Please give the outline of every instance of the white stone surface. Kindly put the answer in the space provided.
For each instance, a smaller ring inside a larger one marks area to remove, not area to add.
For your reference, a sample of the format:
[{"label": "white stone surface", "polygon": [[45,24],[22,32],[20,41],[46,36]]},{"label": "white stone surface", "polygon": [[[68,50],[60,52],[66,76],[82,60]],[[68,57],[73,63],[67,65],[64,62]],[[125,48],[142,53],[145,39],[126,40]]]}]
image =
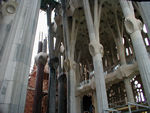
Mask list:
[{"label": "white stone surface", "polygon": [[149,21],[150,15],[150,9],[149,11],[150,6],[150,2],[146,1],[148,2],[137,2],[139,7],[140,12],[144,22],[146,25],[147,30],[148,32],[148,36],[150,40],[150,19]]},{"label": "white stone surface", "polygon": [[77,101],[78,101],[76,97],[76,79],[75,68],[72,68],[75,66],[72,66],[76,64],[75,63],[73,60],[70,60],[70,64],[71,64],[69,72],[70,80],[70,112],[73,113],[77,113]]},{"label": "white stone surface", "polygon": [[134,11],[132,9],[129,5],[128,3],[129,1],[120,0],[120,4],[123,11],[123,13],[125,17],[125,25],[126,29],[130,36],[132,41],[136,57],[140,73],[143,85],[144,85],[144,89],[146,94],[148,104],[150,105],[150,86],[149,88],[150,84],[150,60],[144,43],[143,40],[141,33],[141,24],[140,20],[136,19],[134,15]]},{"label": "white stone surface", "polygon": [[[0,100],[1,108],[4,112],[1,113],[24,113],[25,100],[26,96],[27,84],[30,66],[30,62],[31,58],[33,45],[36,28],[38,17],[39,10],[40,6],[40,0],[21,0],[18,7],[15,17],[12,23],[12,27],[11,28],[9,33],[8,31],[8,37],[9,39],[6,44],[6,49],[5,47],[4,51],[1,62],[0,61],[1,65],[0,72],[1,70],[0,76],[2,85],[0,88]],[[4,107],[2,106],[6,106],[6,108]]]},{"label": "white stone surface", "polygon": [[125,78],[124,80],[126,92],[127,94],[127,98],[128,102],[133,102],[134,104],[135,100],[134,102],[134,97],[131,84],[130,81],[130,79],[129,78]]},{"label": "white stone surface", "polygon": [[[83,4],[85,15],[88,31],[90,40],[90,44],[89,47],[90,53],[92,56],[94,68],[95,79],[96,89],[97,103],[98,113],[100,113],[104,112],[104,110],[108,108],[108,104],[106,90],[104,74],[102,60],[103,53],[102,46],[99,42],[99,37],[95,37],[97,36],[96,30],[95,28],[99,29],[99,27],[94,26],[94,22],[92,20],[92,15],[90,9],[89,1],[87,0],[83,0]],[[99,22],[95,23],[98,24],[98,23]],[[97,13],[99,12],[94,12]]]}]

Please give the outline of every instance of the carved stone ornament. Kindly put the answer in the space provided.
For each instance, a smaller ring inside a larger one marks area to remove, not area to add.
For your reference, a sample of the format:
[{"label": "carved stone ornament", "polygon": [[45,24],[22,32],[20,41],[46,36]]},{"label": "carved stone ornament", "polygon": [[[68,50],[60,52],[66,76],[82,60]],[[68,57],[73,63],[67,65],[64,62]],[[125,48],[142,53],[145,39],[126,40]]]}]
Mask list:
[{"label": "carved stone ornament", "polygon": [[70,67],[70,61],[67,59],[65,59],[64,62],[64,67],[66,71],[69,71]]},{"label": "carved stone ornament", "polygon": [[138,19],[137,19],[134,17],[128,17],[126,18],[124,24],[125,22],[125,26],[127,33],[131,34],[136,31],[138,30],[142,30],[142,22]]},{"label": "carved stone ornament", "polygon": [[4,2],[2,5],[1,11],[3,15],[3,16],[11,14],[14,14],[16,11],[18,4],[16,1],[7,1],[9,2]]},{"label": "carved stone ornament", "polygon": [[103,49],[103,46],[98,42],[94,40],[89,44],[89,50],[91,55],[94,56],[97,54],[101,53],[102,57],[104,53]]},{"label": "carved stone ornament", "polygon": [[59,58],[57,57],[52,57],[54,58],[50,58],[49,61],[49,67],[52,68],[57,69],[59,64]]},{"label": "carved stone ornament", "polygon": [[120,68],[118,68],[118,74],[116,74],[116,78],[122,80],[123,78],[122,73],[122,69]]},{"label": "carved stone ornament", "polygon": [[45,65],[47,62],[48,55],[46,54],[47,53],[41,52],[37,54],[35,58],[35,61],[36,65],[41,64]]},{"label": "carved stone ornament", "polygon": [[76,70],[76,62],[74,60],[70,60],[70,65],[71,69]]},{"label": "carved stone ornament", "polygon": [[64,67],[66,71],[69,71],[70,69],[74,69],[75,71],[76,67],[76,62],[73,60],[66,59],[64,62]]}]

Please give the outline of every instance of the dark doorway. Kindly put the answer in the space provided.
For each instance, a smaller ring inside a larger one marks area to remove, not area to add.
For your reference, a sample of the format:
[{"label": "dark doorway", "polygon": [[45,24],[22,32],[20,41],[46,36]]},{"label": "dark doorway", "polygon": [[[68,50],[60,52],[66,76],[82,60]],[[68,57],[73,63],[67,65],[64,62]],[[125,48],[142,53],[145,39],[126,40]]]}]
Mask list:
[{"label": "dark doorway", "polygon": [[83,113],[90,113],[91,109],[90,111],[90,107],[92,106],[92,97],[90,96],[85,95],[84,97],[83,95]]}]

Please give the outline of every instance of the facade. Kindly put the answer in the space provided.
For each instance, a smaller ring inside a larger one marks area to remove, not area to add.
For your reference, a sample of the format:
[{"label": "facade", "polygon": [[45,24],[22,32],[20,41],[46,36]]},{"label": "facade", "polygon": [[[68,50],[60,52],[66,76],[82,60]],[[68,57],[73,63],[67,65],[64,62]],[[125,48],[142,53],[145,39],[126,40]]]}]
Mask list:
[{"label": "facade", "polygon": [[[149,9],[150,2],[135,2],[123,0],[62,0],[58,1],[52,0],[0,0],[0,65],[0,112],[3,113],[80,113],[90,113],[127,112],[132,113],[132,111],[139,113],[149,113],[150,97],[150,60],[149,56],[150,48],[150,31],[149,33],[150,23],[149,19],[150,15]],[[48,54],[46,47],[47,42],[44,41],[43,46],[39,44],[39,49],[35,61],[34,73],[29,74],[30,65],[33,46],[38,17],[38,15],[40,8],[47,12],[48,36]],[[55,12],[54,23],[51,22],[51,14],[53,10]],[[143,31],[143,27],[144,23],[147,29],[147,33]],[[50,66],[48,67],[45,74],[45,65]],[[54,38],[56,38],[56,43],[53,42]],[[31,75],[30,80],[28,75]],[[44,84],[46,79],[46,85]]]}]

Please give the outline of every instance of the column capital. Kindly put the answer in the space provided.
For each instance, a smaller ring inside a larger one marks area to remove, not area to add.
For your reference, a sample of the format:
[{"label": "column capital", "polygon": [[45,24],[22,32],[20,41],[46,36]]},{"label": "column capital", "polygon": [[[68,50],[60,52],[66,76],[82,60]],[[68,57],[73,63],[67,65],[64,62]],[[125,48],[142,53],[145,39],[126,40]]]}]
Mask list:
[{"label": "column capital", "polygon": [[76,66],[76,62],[74,60],[70,59],[66,59],[64,62],[64,67],[66,71],[70,71],[68,70],[73,69],[75,70]]},{"label": "column capital", "polygon": [[97,54],[99,54],[100,53],[103,57],[104,52],[103,47],[104,46],[95,40],[94,40],[90,42],[89,46],[89,50],[91,55],[94,56]]},{"label": "column capital", "polygon": [[10,1],[12,0],[5,2],[2,1],[2,6],[1,11],[3,16],[4,16],[16,13],[17,8],[18,6],[18,2],[14,1]]},{"label": "column capital", "polygon": [[65,81],[66,79],[66,74],[65,73],[61,73],[58,77],[58,81]]},{"label": "column capital", "polygon": [[59,60],[58,57],[53,57],[55,58],[51,58],[49,61],[49,67],[52,68],[56,69],[57,68],[59,64]]},{"label": "column capital", "polygon": [[42,52],[41,52],[37,54],[35,58],[35,61],[36,65],[41,64],[45,65],[47,61],[48,55],[46,53]]},{"label": "column capital", "polygon": [[125,20],[125,22],[124,22],[126,30],[128,34],[131,34],[138,30],[142,30],[142,22],[138,19],[134,18],[136,17],[131,16],[130,17],[126,17]]}]

